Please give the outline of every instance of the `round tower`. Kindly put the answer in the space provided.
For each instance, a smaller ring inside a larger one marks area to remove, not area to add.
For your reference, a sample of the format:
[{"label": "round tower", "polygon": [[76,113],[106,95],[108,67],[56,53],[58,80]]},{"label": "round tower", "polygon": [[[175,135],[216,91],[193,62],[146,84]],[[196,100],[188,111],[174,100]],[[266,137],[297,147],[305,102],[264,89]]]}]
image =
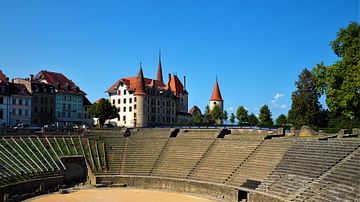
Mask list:
[{"label": "round tower", "polygon": [[220,111],[223,112],[224,106],[224,100],[222,98],[219,87],[217,78],[215,83],[213,91],[209,104],[210,111],[212,111],[213,110],[215,106],[219,106]]},{"label": "round tower", "polygon": [[137,127],[147,127],[148,125],[148,112],[147,107],[148,109],[147,102],[147,95],[145,89],[145,85],[143,73],[142,68],[140,62],[140,69],[137,78],[134,95],[135,97],[134,104],[135,106],[136,104],[136,110],[134,105],[134,112],[135,114],[136,112],[136,116],[134,116],[134,126]]}]

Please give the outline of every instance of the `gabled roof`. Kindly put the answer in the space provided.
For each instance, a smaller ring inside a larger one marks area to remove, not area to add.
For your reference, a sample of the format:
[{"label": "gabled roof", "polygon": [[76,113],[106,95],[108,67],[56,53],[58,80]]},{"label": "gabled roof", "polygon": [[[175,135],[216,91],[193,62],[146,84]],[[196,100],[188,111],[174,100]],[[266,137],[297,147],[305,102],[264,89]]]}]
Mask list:
[{"label": "gabled roof", "polygon": [[58,89],[58,93],[59,92],[72,94],[85,95],[87,94],[82,91],[81,91],[79,87],[71,80],[61,73],[53,72],[45,70],[42,70],[36,75],[34,79],[41,82],[53,85]]},{"label": "gabled roof", "polygon": [[218,81],[216,78],[216,83],[215,83],[212,95],[210,101],[223,101],[220,91],[218,83]]},{"label": "gabled roof", "polygon": [[170,82],[169,83],[170,88],[174,95],[177,96],[180,94],[184,93],[188,93],[184,90],[184,87],[180,80],[179,79],[176,75],[173,75],[171,78]]}]

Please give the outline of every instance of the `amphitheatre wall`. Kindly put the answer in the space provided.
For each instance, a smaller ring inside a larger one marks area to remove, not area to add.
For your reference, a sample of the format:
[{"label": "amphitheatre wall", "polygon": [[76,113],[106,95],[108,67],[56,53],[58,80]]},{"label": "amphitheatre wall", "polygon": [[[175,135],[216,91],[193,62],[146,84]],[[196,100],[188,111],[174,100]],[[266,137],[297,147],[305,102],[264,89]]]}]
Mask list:
[{"label": "amphitheatre wall", "polygon": [[148,189],[169,190],[178,192],[183,193],[189,193],[198,194],[214,198],[220,200],[232,202],[239,201],[239,190],[233,187],[229,186],[225,186],[221,184],[202,182],[197,181],[180,179],[159,177],[139,176],[97,176],[96,179],[97,184],[107,183],[117,185],[115,184],[120,184],[132,187],[144,189]]}]

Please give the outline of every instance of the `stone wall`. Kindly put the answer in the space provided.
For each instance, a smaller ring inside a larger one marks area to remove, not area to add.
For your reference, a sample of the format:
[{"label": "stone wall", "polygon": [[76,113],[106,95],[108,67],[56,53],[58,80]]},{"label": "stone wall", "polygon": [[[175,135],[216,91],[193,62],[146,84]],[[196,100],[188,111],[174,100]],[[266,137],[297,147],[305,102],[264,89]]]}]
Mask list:
[{"label": "stone wall", "polygon": [[150,189],[169,190],[177,192],[190,193],[205,195],[212,198],[219,200],[233,202],[231,201],[238,202],[238,192],[239,192],[236,188],[220,184],[201,182],[197,181],[187,180],[168,178],[163,178],[143,176],[112,176],[96,176],[96,184],[106,183],[119,184],[125,184],[126,186],[139,188],[144,189]]},{"label": "stone wall", "polygon": [[6,202],[6,200],[13,201],[21,201],[27,198],[34,197],[34,196],[46,193],[49,191],[53,191],[57,189],[59,185],[63,184],[63,177],[61,176],[56,176],[54,177],[49,177],[38,179],[30,180],[12,184],[5,187],[1,187],[0,190],[0,201],[2,201]]}]

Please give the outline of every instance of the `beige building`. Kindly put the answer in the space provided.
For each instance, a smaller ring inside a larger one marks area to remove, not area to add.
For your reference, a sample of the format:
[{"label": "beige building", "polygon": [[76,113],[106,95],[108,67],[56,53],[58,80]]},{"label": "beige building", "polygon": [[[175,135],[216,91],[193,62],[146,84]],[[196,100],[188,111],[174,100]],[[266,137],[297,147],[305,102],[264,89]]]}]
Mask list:
[{"label": "beige building", "polygon": [[141,65],[137,76],[122,78],[113,84],[108,90],[110,103],[116,107],[119,113],[119,117],[110,121],[113,125],[121,127],[144,127],[162,125],[171,125],[178,122],[178,115],[185,113],[187,113],[188,103],[188,93],[185,88],[185,87],[176,75],[169,75],[169,80],[167,84],[163,82],[161,61],[159,57],[158,73],[156,79],[144,78],[143,71]]}]

